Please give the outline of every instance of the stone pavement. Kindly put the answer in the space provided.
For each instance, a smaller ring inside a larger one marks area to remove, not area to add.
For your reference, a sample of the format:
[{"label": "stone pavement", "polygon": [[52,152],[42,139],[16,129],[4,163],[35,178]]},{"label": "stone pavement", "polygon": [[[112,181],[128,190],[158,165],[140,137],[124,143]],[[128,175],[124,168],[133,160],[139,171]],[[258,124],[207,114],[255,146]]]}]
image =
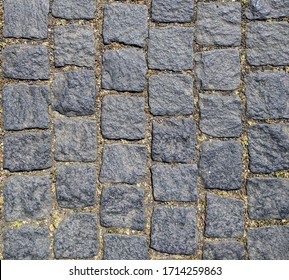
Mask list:
[{"label": "stone pavement", "polygon": [[127,1],[95,0],[0,0],[0,40],[2,65],[0,75],[2,105],[1,114],[1,155],[0,219],[0,258],[9,259],[269,259],[289,259],[289,0],[196,1],[190,0],[134,0]]}]

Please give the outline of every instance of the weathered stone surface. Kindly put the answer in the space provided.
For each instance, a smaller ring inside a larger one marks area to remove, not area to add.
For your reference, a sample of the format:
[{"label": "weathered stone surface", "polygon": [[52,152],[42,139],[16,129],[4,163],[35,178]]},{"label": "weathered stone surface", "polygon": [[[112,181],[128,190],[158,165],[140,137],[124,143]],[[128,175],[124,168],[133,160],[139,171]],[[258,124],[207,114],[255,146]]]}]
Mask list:
[{"label": "weathered stone surface", "polygon": [[2,103],[3,109],[4,129],[9,130],[20,130],[30,128],[36,128],[45,129],[49,128],[50,120],[48,108],[50,101],[50,90],[48,86],[42,85],[39,86],[35,85],[28,85],[20,83],[18,84],[9,84],[4,86],[3,90]]},{"label": "weathered stone surface", "polygon": [[101,126],[101,130],[104,137],[110,139],[121,139],[136,140],[144,138],[145,134],[146,117],[145,114],[145,98],[141,97],[135,97],[116,95],[108,95],[103,98],[102,105]]},{"label": "weathered stone surface", "polygon": [[55,66],[59,67],[67,65],[86,66],[92,66],[95,64],[96,44],[93,28],[89,26],[85,25],[73,24],[62,26],[56,26],[54,32],[54,39],[55,47],[54,51],[55,59]]},{"label": "weathered stone surface", "polygon": [[42,219],[48,217],[51,211],[51,195],[50,186],[51,182],[48,175],[41,176],[12,176],[8,178],[5,182],[3,194],[4,200],[4,216],[6,221],[28,220],[29,219],[37,220]]},{"label": "weathered stone surface", "polygon": [[211,94],[200,94],[199,106],[200,108],[200,128],[202,132],[215,137],[239,137],[242,132],[242,111],[241,100],[239,96],[234,94],[230,94],[226,95],[219,93],[215,93]]},{"label": "weathered stone surface", "polygon": [[4,247],[4,259],[11,260],[48,260],[50,257],[50,248],[49,231],[47,227],[41,227],[33,225],[26,225],[19,228],[11,228],[11,227],[4,229],[3,239]]},{"label": "weathered stone surface", "polygon": [[191,76],[179,74],[175,75],[169,74],[162,75],[156,75],[150,76],[149,81],[149,100],[150,112],[154,115],[174,115],[178,114],[185,115],[192,114],[194,111],[193,86],[193,81]]},{"label": "weathered stone surface", "polygon": [[153,194],[155,200],[164,201],[176,201],[189,202],[197,200],[197,184],[198,172],[197,165],[193,165],[183,164],[174,166],[157,164],[151,167],[152,176]]},{"label": "weathered stone surface", "polygon": [[182,23],[191,22],[193,18],[194,10],[194,1],[190,0],[152,0],[152,20],[158,22],[177,22]]},{"label": "weathered stone surface", "polygon": [[150,69],[169,70],[178,71],[183,70],[192,69],[193,65],[193,46],[192,48],[193,40],[193,29],[189,27],[162,27],[158,28],[150,28],[149,34],[148,55],[148,64]]},{"label": "weathered stone surface", "polygon": [[249,166],[251,171],[255,173],[268,173],[289,168],[289,125],[285,124],[274,124],[270,125],[264,124],[260,124],[258,125],[254,125],[249,127],[248,131],[249,145],[248,144],[249,152],[249,156],[250,162]]},{"label": "weathered stone surface", "polygon": [[97,150],[96,152],[97,145],[96,136],[97,138],[96,127],[96,122],[91,120],[81,120],[59,119],[54,120],[54,127],[56,139],[55,146],[55,159],[58,161],[77,161],[86,162],[95,161],[97,157]]},{"label": "weathered stone surface", "polygon": [[248,237],[248,247],[249,259],[254,260],[289,260],[289,226],[264,226],[266,227],[248,228],[247,239]]},{"label": "weathered stone surface", "polygon": [[49,63],[48,51],[46,47],[42,45],[17,44],[15,45],[9,45],[5,47],[2,53],[3,57],[3,72],[6,77],[11,78],[23,80],[25,79],[38,80],[38,79],[43,80],[49,79],[50,70]]},{"label": "weathered stone surface", "polygon": [[3,4],[4,6],[4,25],[3,36],[6,37],[22,38],[35,39],[43,39],[47,38],[48,26],[49,0],[5,0]]},{"label": "weathered stone surface", "polygon": [[99,180],[104,183],[106,182],[123,183],[127,183],[131,184],[138,183],[143,181],[145,176],[146,160],[146,149],[145,145],[115,144],[104,145],[102,163]]},{"label": "weathered stone surface", "polygon": [[289,219],[289,179],[279,178],[259,178],[249,178],[247,181],[247,191],[249,207],[248,210],[250,219],[264,220],[273,219]]},{"label": "weathered stone surface", "polygon": [[200,173],[204,186],[209,189],[218,189],[229,190],[240,189],[242,184],[242,146],[239,142],[235,141],[213,141],[211,142],[204,142],[201,146]]},{"label": "weathered stone surface", "polygon": [[208,193],[207,194],[207,199],[205,227],[205,236],[210,237],[218,238],[227,237],[242,237],[244,232],[244,202],[239,199],[224,197]]},{"label": "weathered stone surface", "polygon": [[105,234],[103,238],[104,240],[104,254],[103,259],[108,260],[144,260],[148,259],[148,252],[146,238],[145,236],[133,236],[118,234]]},{"label": "weathered stone surface", "polygon": [[96,200],[96,165],[80,164],[75,165],[61,165],[56,167],[56,186],[57,200],[60,207],[67,208],[81,208],[91,206],[95,204]]},{"label": "weathered stone surface", "polygon": [[88,70],[81,70],[77,71],[70,71],[56,74],[52,84],[53,98],[52,103],[53,109],[64,115],[69,116],[77,116],[90,115],[95,112],[96,88],[96,80],[94,71]]},{"label": "weathered stone surface", "polygon": [[97,237],[98,231],[95,214],[87,213],[75,213],[66,215],[60,224],[58,228],[56,228],[54,236],[54,253],[56,258],[91,258],[97,255],[98,249],[98,239]]},{"label": "weathered stone surface", "polygon": [[100,222],[102,226],[107,227],[112,227],[129,228],[135,230],[144,230],[144,188],[127,185],[116,185],[118,186],[103,187],[100,204]]},{"label": "weathered stone surface", "polygon": [[196,224],[196,212],[194,207],[164,206],[156,206],[153,211],[151,233],[151,242],[150,246],[154,249],[161,252],[173,254],[185,254],[190,255],[195,253],[197,248],[198,242],[198,236]]},{"label": "weathered stone surface", "polygon": [[103,35],[103,39],[105,44],[115,42],[142,47],[145,45],[145,40],[148,36],[148,23],[147,25],[148,15],[147,6],[145,5],[132,4],[120,3],[112,3],[104,5],[104,14]]},{"label": "weathered stone surface", "polygon": [[250,73],[246,78],[246,86],[247,108],[247,115],[254,119],[270,119],[289,118],[289,74],[282,71],[267,71],[263,72]]},{"label": "weathered stone surface", "polygon": [[22,133],[6,134],[4,137],[4,160],[3,165],[4,169],[7,169],[12,172],[19,171],[28,171],[46,169],[52,167],[51,152],[51,133],[46,132],[42,133],[34,132],[36,133]]},{"label": "weathered stone surface", "polygon": [[104,52],[103,56],[102,79],[102,87],[105,89],[111,89],[120,91],[124,91],[139,92],[143,91],[145,86],[145,77],[147,70],[146,62],[145,57],[143,52],[135,48],[125,48],[127,49],[112,50],[108,50]]},{"label": "weathered stone surface", "polygon": [[288,46],[289,42],[289,22],[255,22],[247,24],[247,31],[246,46],[247,62],[251,65],[256,66],[269,65],[278,66],[285,65],[289,65],[289,50]]},{"label": "weathered stone surface", "polygon": [[188,163],[194,160],[195,156],[196,135],[196,131],[195,120],[186,118],[182,119],[177,119],[173,118],[171,119],[164,119],[160,121],[153,120],[152,147],[152,156],[153,160],[167,162],[173,162]]},{"label": "weathered stone surface", "polygon": [[207,46],[215,45],[216,46],[237,46],[241,44],[241,4],[234,2],[227,2],[223,3],[217,2],[211,2],[207,3],[198,3],[197,21],[196,38],[197,42],[202,45]]},{"label": "weathered stone surface", "polygon": [[233,90],[237,89],[240,85],[240,77],[241,73],[240,64],[240,58],[239,51],[234,49],[225,49],[221,50],[217,50],[207,51],[200,53],[196,54],[195,58],[196,64],[196,73],[197,77],[198,87],[205,90]]}]

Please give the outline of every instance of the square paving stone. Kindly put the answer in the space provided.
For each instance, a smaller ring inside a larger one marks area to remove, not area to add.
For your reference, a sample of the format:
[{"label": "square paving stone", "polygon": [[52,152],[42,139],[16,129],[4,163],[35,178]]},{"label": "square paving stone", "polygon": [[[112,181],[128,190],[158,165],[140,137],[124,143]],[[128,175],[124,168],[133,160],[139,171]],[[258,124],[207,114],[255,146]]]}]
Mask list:
[{"label": "square paving stone", "polygon": [[201,178],[205,188],[212,189],[233,190],[240,189],[242,184],[242,146],[239,142],[235,141],[211,141],[202,143],[201,148],[200,171]]},{"label": "square paving stone", "polygon": [[77,258],[81,259],[86,258],[91,258],[97,255],[98,249],[98,239],[97,235],[98,233],[97,222],[95,214],[87,213],[75,213],[71,214],[67,214],[62,221],[59,226],[59,227],[55,229],[54,240],[54,254],[57,259],[64,258]]},{"label": "square paving stone", "polygon": [[104,145],[102,163],[99,180],[103,183],[107,182],[122,183],[127,183],[131,184],[138,183],[143,181],[145,176],[146,162],[146,145],[122,144],[108,144]]},{"label": "square paving stone", "polygon": [[248,144],[250,162],[249,166],[251,171],[255,173],[269,173],[280,170],[284,170],[289,168],[289,124],[274,124],[270,125],[264,124],[260,124],[258,125],[254,125],[249,127],[248,132],[249,146]]},{"label": "square paving stone", "polygon": [[56,185],[57,201],[60,207],[65,208],[81,208],[95,205],[96,199],[96,165],[80,164],[77,165],[61,165],[56,167]]},{"label": "square paving stone", "polygon": [[161,27],[159,28],[150,28],[149,34],[148,55],[148,64],[150,69],[167,70],[179,71],[184,70],[192,69],[193,65],[193,29],[189,27]]},{"label": "square paving stone", "polygon": [[241,100],[239,96],[234,94],[230,94],[226,95],[219,93],[215,93],[211,94],[200,94],[199,106],[200,108],[200,128],[202,132],[214,137],[239,137],[242,132],[242,109]]},{"label": "square paving stone", "polygon": [[81,70],[77,71],[70,71],[62,73],[56,73],[52,85],[53,97],[52,106],[53,104],[53,109],[64,115],[69,116],[79,116],[90,115],[95,112],[96,88],[96,80],[95,76],[94,71],[88,70]]},{"label": "square paving stone", "polygon": [[148,260],[148,251],[147,244],[145,236],[141,236],[131,235],[133,236],[118,234],[105,234],[103,238],[104,240],[104,255],[103,259],[108,260]]},{"label": "square paving stone", "polygon": [[248,237],[248,247],[249,259],[254,260],[289,260],[289,226],[264,226],[266,227],[248,228],[247,239]]},{"label": "square paving stone", "polygon": [[223,49],[221,50],[217,50],[207,51],[200,53],[196,54],[195,58],[196,64],[196,70],[197,80],[199,88],[206,90],[233,90],[237,89],[240,85],[241,70],[240,63],[240,55],[238,50],[232,49]]},{"label": "square paving stone", "polygon": [[142,92],[144,89],[146,81],[145,78],[147,71],[147,67],[145,57],[143,52],[135,48],[127,48],[125,49],[113,50],[109,50],[105,51],[103,55],[102,78],[102,88],[120,91]]},{"label": "square paving stone", "polygon": [[3,72],[6,77],[11,78],[23,80],[27,79],[28,80],[45,80],[49,79],[50,70],[49,63],[48,51],[46,47],[42,45],[17,44],[15,45],[9,45],[5,47],[2,53],[3,57]]},{"label": "square paving stone", "polygon": [[4,25],[3,36],[6,37],[22,38],[35,39],[43,39],[47,38],[48,26],[49,0],[5,0],[3,4],[4,4]]},{"label": "square paving stone", "polygon": [[247,181],[247,191],[249,207],[248,210],[250,219],[262,220],[277,219],[289,219],[289,179],[279,178],[249,178]]},{"label": "square paving stone", "polygon": [[205,231],[205,236],[215,238],[239,238],[243,236],[244,230],[244,202],[240,199],[224,197],[208,193],[207,192],[206,208]]},{"label": "square paving stone", "polygon": [[163,75],[156,75],[150,76],[149,81],[149,100],[150,112],[154,115],[177,115],[175,114],[186,115],[193,114],[194,110],[193,85],[193,81],[191,76],[179,74],[175,75],[169,74]]},{"label": "square paving stone", "polygon": [[9,84],[4,86],[3,90],[2,103],[3,109],[4,129],[9,130],[20,130],[29,128],[33,128],[48,129],[50,124],[49,108],[50,100],[50,90],[48,86],[44,85],[36,86],[38,85],[28,85],[20,83],[18,84]]},{"label": "square paving stone", "polygon": [[117,42],[125,44],[138,46],[140,47],[144,47],[146,38],[148,37],[148,13],[146,5],[131,4],[121,3],[113,3],[104,5],[104,7],[103,39],[105,44],[109,44],[113,42]]},{"label": "square paving stone", "polygon": [[155,200],[164,201],[174,201],[189,202],[197,200],[197,186],[198,172],[197,165],[180,164],[175,166],[157,164],[151,167],[152,177],[153,192]]},{"label": "square paving stone", "polygon": [[222,3],[218,2],[210,2],[208,3],[199,3],[198,6],[197,20],[196,39],[198,43],[204,46],[237,46],[241,44],[241,4],[233,2]]},{"label": "square paving stone", "polygon": [[97,157],[97,140],[96,142],[97,133],[96,122],[91,120],[56,119],[54,122],[54,127],[56,139],[55,150],[55,159],[58,161],[68,161],[75,162],[73,161],[88,162],[95,161]]},{"label": "square paving stone", "polygon": [[101,130],[104,137],[110,139],[123,139],[134,140],[143,139],[145,136],[146,116],[145,115],[145,98],[141,97],[134,97],[118,95],[108,95],[103,98],[102,105],[101,126]]},{"label": "square paving stone", "polygon": [[264,119],[272,119],[289,118],[289,74],[282,71],[267,71],[263,72],[250,73],[246,78],[246,92],[245,92],[247,99],[247,115],[254,119],[266,120]]},{"label": "square paving stone", "polygon": [[100,222],[102,226],[106,227],[129,228],[135,230],[144,230],[144,193],[145,195],[144,188],[127,185],[118,185],[116,186],[103,187],[102,192],[100,206]]},{"label": "square paving stone", "polygon": [[54,39],[55,47],[54,51],[55,59],[55,66],[59,67],[67,65],[86,66],[93,66],[95,63],[96,46],[96,42],[93,27],[86,25],[70,24],[63,26],[56,26],[54,32]]},{"label": "square paving stone", "polygon": [[27,219],[38,220],[43,219],[48,217],[51,211],[51,195],[50,186],[51,182],[48,175],[38,176],[21,176],[11,176],[5,181],[3,194],[4,202],[4,216],[6,221],[29,220]]},{"label": "square paving stone", "polygon": [[4,247],[4,259],[9,260],[48,260],[51,254],[50,251],[49,229],[46,227],[41,227],[33,225],[26,225],[19,228],[11,228],[11,227],[4,229],[3,239]]},{"label": "square paving stone", "polygon": [[250,65],[254,66],[271,65],[276,66],[289,65],[289,50],[288,46],[289,42],[289,22],[254,22],[247,24],[246,52],[247,56],[247,61]]},{"label": "square paving stone", "polygon": [[194,119],[183,118],[185,119],[178,119],[172,118],[170,119],[164,119],[160,121],[153,120],[152,145],[152,157],[154,161],[172,162],[189,163],[195,159],[196,132],[196,127]]},{"label": "square paving stone", "polygon": [[22,133],[6,134],[4,137],[4,158],[3,167],[11,172],[20,171],[28,171],[46,169],[52,167],[51,152],[51,133],[46,132],[42,133],[34,132],[36,133]]},{"label": "square paving stone", "polygon": [[165,253],[174,254],[181,254],[190,255],[195,254],[198,244],[198,236],[196,222],[196,212],[195,207],[163,206],[156,206],[153,211],[151,231],[151,242],[150,246],[155,250]]}]

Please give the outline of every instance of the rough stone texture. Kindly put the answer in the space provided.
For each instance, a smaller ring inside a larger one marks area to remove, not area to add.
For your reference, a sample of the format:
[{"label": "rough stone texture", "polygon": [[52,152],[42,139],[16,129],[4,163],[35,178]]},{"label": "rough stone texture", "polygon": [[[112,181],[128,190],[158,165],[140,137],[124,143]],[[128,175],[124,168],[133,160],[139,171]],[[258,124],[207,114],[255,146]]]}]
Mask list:
[{"label": "rough stone texture", "polygon": [[21,176],[11,176],[5,181],[3,194],[4,200],[4,216],[6,221],[29,220],[27,219],[37,220],[41,219],[48,218],[51,211],[51,195],[50,186],[51,182],[48,175],[38,176]]},{"label": "rough stone texture", "polygon": [[46,169],[52,167],[51,152],[51,134],[47,132],[43,133],[33,132],[35,133],[22,133],[6,134],[4,137],[4,158],[3,165],[4,169],[7,169],[12,172],[19,171],[28,171]]},{"label": "rough stone texture", "polygon": [[222,3],[218,2],[211,2],[207,3],[198,3],[197,21],[196,38],[198,44],[206,46],[237,46],[241,44],[241,4],[233,2]]},{"label": "rough stone texture", "polygon": [[249,259],[254,260],[289,260],[289,226],[264,226],[266,227],[250,228],[248,230],[247,236],[248,240],[248,247]]},{"label": "rough stone texture", "polygon": [[96,127],[96,121],[90,120],[83,120],[61,119],[56,119],[54,122],[54,127],[56,139],[55,146],[55,159],[58,161],[79,161],[86,162],[95,161],[97,157],[97,150],[96,152],[97,145],[96,136],[97,138]]},{"label": "rough stone texture", "polygon": [[184,70],[192,69],[193,65],[193,46],[193,29],[189,27],[162,27],[158,28],[150,28],[149,34],[148,55],[148,64],[150,69],[169,70],[177,71]]},{"label": "rough stone texture", "polygon": [[214,137],[239,137],[242,132],[242,111],[241,100],[239,96],[234,94],[229,94],[224,95],[220,93],[215,93],[211,94],[200,94],[199,104],[200,110],[200,128],[202,132]]},{"label": "rough stone texture", "polygon": [[95,214],[87,213],[75,213],[66,215],[60,224],[58,228],[55,229],[54,238],[54,253],[56,258],[91,258],[97,255],[98,249],[98,240],[97,235],[98,233],[97,222]]},{"label": "rough stone texture", "polygon": [[63,18],[68,19],[92,19],[95,17],[96,9],[96,1],[94,0],[54,0],[52,4],[52,15],[55,17]]},{"label": "rough stone texture", "polygon": [[128,48],[124,49],[114,50],[109,50],[105,51],[103,55],[102,78],[102,87],[105,89],[109,89],[121,91],[142,92],[145,86],[145,77],[147,70],[146,62],[145,57],[143,52],[135,48]]},{"label": "rough stone texture", "polygon": [[198,242],[198,236],[196,222],[196,212],[194,207],[164,206],[155,206],[153,211],[151,233],[151,242],[150,246],[155,250],[166,253],[175,254],[183,254],[190,255],[195,253],[197,248]]},{"label": "rough stone texture", "polygon": [[213,141],[209,142],[203,142],[201,146],[201,156],[199,169],[201,178],[205,188],[212,189],[233,190],[241,188],[242,182],[242,146],[239,142],[235,141]]},{"label": "rough stone texture", "polygon": [[248,210],[250,219],[264,220],[273,219],[289,219],[289,179],[277,178],[249,178],[247,182],[247,187],[248,203],[249,207]]},{"label": "rough stone texture", "polygon": [[195,120],[186,118],[182,119],[178,119],[172,118],[170,119],[164,119],[160,121],[153,120],[152,143],[152,157],[154,161],[173,162],[188,163],[194,160],[195,156],[196,134],[196,129]]},{"label": "rough stone texture", "polygon": [[96,199],[96,165],[80,164],[76,165],[61,165],[56,167],[56,186],[57,200],[60,207],[67,208],[81,208],[95,205]]},{"label": "rough stone texture", "polygon": [[157,164],[151,167],[152,177],[153,194],[155,200],[164,201],[174,201],[189,202],[197,200],[197,186],[198,172],[197,165],[193,165],[183,164],[174,166]]},{"label": "rough stone texture", "polygon": [[96,90],[96,80],[95,76],[94,71],[86,70],[80,70],[78,71],[70,71],[62,73],[57,73],[54,78],[52,85],[53,97],[52,103],[53,109],[64,115],[69,116],[79,116],[90,115],[95,112]]},{"label": "rough stone texture", "polygon": [[250,73],[246,78],[245,84],[246,84],[247,110],[247,115],[254,119],[258,119],[262,120],[267,119],[272,119],[289,118],[289,74],[282,71],[266,71],[262,72]]},{"label": "rough stone texture", "polygon": [[104,9],[103,37],[104,43],[109,44],[113,42],[117,42],[125,44],[138,46],[140,47],[144,47],[146,38],[148,37],[148,13],[146,5],[131,4],[121,3],[113,3],[109,4],[105,4]]},{"label": "rough stone texture", "polygon": [[3,87],[2,103],[3,109],[4,129],[9,130],[20,130],[30,128],[36,128],[45,129],[49,128],[50,122],[50,118],[48,108],[50,101],[50,90],[48,86],[42,85],[38,86],[34,85],[28,85],[20,83],[18,84],[9,84]]},{"label": "rough stone texture", "polygon": [[135,97],[116,95],[108,95],[103,98],[102,104],[101,127],[102,134],[105,138],[112,139],[121,139],[136,140],[141,139],[145,137],[145,128],[146,124],[145,107],[145,98],[141,97]]},{"label": "rough stone texture", "polygon": [[276,66],[289,65],[289,50],[288,46],[289,42],[289,22],[254,22],[247,24],[247,31],[246,46],[247,62],[251,65],[255,66],[270,65]]},{"label": "rough stone texture", "polygon": [[235,241],[218,241],[216,242],[206,242],[204,243],[203,252],[203,259],[206,260],[244,260],[245,256],[245,247],[243,243]]},{"label": "rough stone texture", "polygon": [[206,214],[205,227],[205,236],[214,238],[218,238],[227,237],[227,238],[234,237],[242,237],[244,232],[244,202],[239,199],[224,197],[208,193],[207,194]]},{"label": "rough stone texture", "polygon": [[26,225],[19,228],[15,228],[9,227],[4,230],[3,238],[4,248],[4,259],[9,260],[48,260],[51,254],[50,249],[49,231],[47,227],[41,227],[33,225]]},{"label": "rough stone texture", "polygon": [[44,80],[49,79],[50,70],[49,63],[48,51],[46,47],[42,45],[17,44],[15,45],[9,45],[5,47],[2,53],[3,57],[3,72],[6,77],[11,78],[23,80],[27,79],[34,80]]},{"label": "rough stone texture", "polygon": [[137,236],[131,235],[133,236],[118,234],[105,234],[103,238],[104,240],[104,254],[103,259],[108,260],[144,260],[148,259],[148,251],[147,244],[145,236]]},{"label": "rough stone texture", "polygon": [[48,26],[49,0],[5,0],[3,4],[4,6],[4,23],[3,36],[6,37],[22,38],[35,39],[43,39],[47,38]]},{"label": "rough stone texture", "polygon": [[152,20],[158,22],[170,22],[187,23],[192,21],[194,12],[194,0],[152,0]]},{"label": "rough stone texture", "polygon": [[102,163],[99,180],[103,183],[107,182],[122,183],[127,183],[131,184],[138,183],[143,181],[145,176],[146,160],[146,149],[145,145],[123,144],[105,144],[103,150],[103,154]]},{"label": "rough stone texture", "polygon": [[249,146],[248,144],[250,162],[249,166],[251,171],[255,173],[268,173],[289,168],[289,125],[285,124],[274,124],[270,125],[264,124],[260,124],[248,127],[248,132]]},{"label": "rough stone texture", "polygon": [[144,188],[127,185],[116,185],[118,186],[103,187],[100,204],[100,222],[102,226],[106,227],[129,228],[135,230],[144,230]]},{"label": "rough stone texture", "polygon": [[193,85],[193,81],[191,76],[179,74],[175,75],[169,74],[165,74],[161,75],[156,75],[150,76],[149,81],[149,100],[150,112],[154,115],[177,115],[175,114],[186,115],[193,114],[194,110]]},{"label": "rough stone texture", "polygon": [[67,65],[86,66],[93,66],[95,63],[96,45],[96,41],[94,35],[94,31],[92,27],[87,25],[71,24],[67,25],[61,26],[56,26],[54,32],[54,42],[55,46],[54,50],[55,60],[55,66],[59,67]]}]

